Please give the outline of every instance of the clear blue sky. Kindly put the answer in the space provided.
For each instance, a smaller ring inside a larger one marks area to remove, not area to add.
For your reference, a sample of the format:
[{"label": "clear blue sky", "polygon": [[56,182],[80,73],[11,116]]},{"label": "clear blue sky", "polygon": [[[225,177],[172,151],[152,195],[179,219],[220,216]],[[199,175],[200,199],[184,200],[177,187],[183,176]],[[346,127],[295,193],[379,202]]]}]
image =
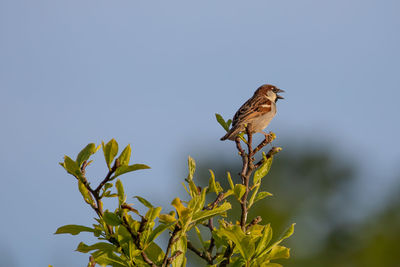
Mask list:
[{"label": "clear blue sky", "polygon": [[[283,146],[296,134],[316,144],[328,142],[346,157],[356,157],[366,174],[362,183],[370,201],[382,194],[400,172],[399,164],[400,33],[400,1],[349,0],[233,1],[104,1],[0,0],[0,162],[1,170],[0,205],[2,212],[0,223],[0,250],[8,254],[1,266],[83,266],[88,256],[73,251],[81,238],[51,235],[59,225],[73,223],[90,225],[93,213],[83,204],[74,181],[58,164],[64,154],[74,156],[87,143],[116,138],[121,145],[132,144],[134,161],[149,164],[153,169],[125,177],[126,191],[133,195],[143,195],[166,207],[174,196],[185,161],[184,155],[192,154],[189,149],[205,142],[216,150],[234,150],[231,144],[218,141],[224,132],[213,120],[216,111],[230,118],[239,106],[263,83],[272,83],[286,90],[285,100],[278,103],[278,114],[269,128],[282,138],[276,142]],[[104,163],[99,155],[98,163],[88,175],[103,177]]]}]

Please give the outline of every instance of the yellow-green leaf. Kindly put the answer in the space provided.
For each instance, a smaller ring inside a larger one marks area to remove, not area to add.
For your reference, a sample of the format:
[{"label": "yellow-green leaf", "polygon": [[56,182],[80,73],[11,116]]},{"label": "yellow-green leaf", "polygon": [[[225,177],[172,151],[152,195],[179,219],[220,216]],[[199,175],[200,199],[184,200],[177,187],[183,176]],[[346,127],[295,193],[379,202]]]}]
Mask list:
[{"label": "yellow-green leaf", "polygon": [[119,201],[119,205],[121,205],[126,202],[126,197],[124,193],[124,189],[121,181],[118,179],[115,185],[115,186],[117,189],[118,197]]},{"label": "yellow-green leaf", "polygon": [[192,220],[194,222],[200,222],[215,216],[218,215],[225,213],[227,210],[231,209],[231,204],[227,202],[226,202],[221,205],[211,210],[202,210],[198,212],[197,212],[193,215]]},{"label": "yellow-green leaf", "polygon": [[277,259],[286,259],[290,258],[290,249],[286,247],[277,245],[273,247],[269,254],[269,258],[270,260]]},{"label": "yellow-green leaf", "polygon": [[76,235],[82,232],[93,232],[96,230],[89,227],[78,225],[64,225],[66,226],[59,227],[55,233],[56,234],[67,234]]},{"label": "yellow-green leaf", "polygon": [[262,236],[260,240],[258,242],[255,253],[256,257],[260,256],[265,249],[266,249],[268,245],[271,240],[272,236],[272,229],[269,223],[266,225],[265,225],[263,230],[262,232]]},{"label": "yellow-green leaf", "polygon": [[255,198],[254,203],[265,198],[269,196],[273,196],[274,195],[270,193],[265,191],[261,191],[263,192],[259,192]]},{"label": "yellow-green leaf", "polygon": [[130,164],[129,163],[131,155],[131,148],[130,144],[128,144],[121,153],[119,157],[118,157],[120,165],[122,166],[126,166]]},{"label": "yellow-green leaf", "polygon": [[64,162],[60,164],[65,168],[65,169],[67,172],[78,178],[81,174],[80,168],[76,161],[72,160],[70,157],[66,156],[64,156]]},{"label": "yellow-green leaf", "polygon": [[234,188],[234,194],[239,201],[240,201],[242,197],[245,193],[246,191],[246,187],[244,185],[240,184],[236,184]]},{"label": "yellow-green leaf", "polygon": [[144,198],[139,196],[134,196],[134,198],[138,199],[142,204],[148,208],[153,208],[154,206],[148,201]]},{"label": "yellow-green leaf", "polygon": [[175,222],[176,220],[175,216],[174,216],[167,214],[160,214],[159,217],[160,222],[163,223],[167,224]]},{"label": "yellow-green leaf", "polygon": [[106,210],[104,213],[103,218],[105,222],[109,225],[113,226],[117,226],[121,224],[122,222],[118,216],[117,215]]},{"label": "yellow-green leaf", "polygon": [[125,173],[126,173],[139,170],[146,169],[150,169],[150,167],[144,164],[135,164],[131,165],[123,165],[117,168],[117,169],[112,179],[114,179],[119,176]]},{"label": "yellow-green leaf", "polygon": [[254,241],[250,235],[245,235],[245,233],[244,233],[239,225],[234,225],[230,227],[226,227],[222,226],[219,230],[219,233],[225,236],[230,240],[235,243],[237,248],[244,259],[249,260],[253,255],[255,250],[255,246]]},{"label": "yellow-green leaf", "polygon": [[228,120],[228,122],[225,122],[225,121],[221,115],[217,113],[215,114],[216,118],[216,119],[221,126],[227,131],[229,131],[229,127],[231,122],[231,120]]},{"label": "yellow-green leaf", "polygon": [[263,154],[263,162],[261,166],[254,172],[253,181],[253,183],[254,185],[259,183],[263,177],[267,175],[271,167],[273,158],[272,156],[268,158],[266,156],[264,152]]},{"label": "yellow-green leaf", "polygon": [[227,178],[230,186],[233,191],[234,189],[234,184],[232,180],[230,172],[227,172]]},{"label": "yellow-green leaf", "polygon": [[89,251],[96,250],[100,250],[104,252],[113,251],[117,251],[117,247],[109,243],[103,242],[96,243],[92,245],[89,246],[82,242],[80,242],[76,250],[77,251],[84,253],[91,252]]},{"label": "yellow-green leaf", "polygon": [[100,146],[98,148],[94,143],[90,143],[83,149],[80,152],[77,156],[76,161],[79,167],[80,167],[83,162],[88,160],[90,156],[94,154],[98,150]]},{"label": "yellow-green leaf", "polygon": [[195,160],[191,157],[189,155],[188,160],[188,165],[189,173],[187,179],[188,181],[189,179],[189,181],[193,179],[194,174],[196,166]]},{"label": "yellow-green leaf", "polygon": [[94,201],[91,196],[90,193],[84,184],[79,180],[78,181],[78,186],[79,190],[85,201],[87,203],[91,205],[94,204]]},{"label": "yellow-green leaf", "polygon": [[118,144],[115,139],[111,139],[107,144],[104,144],[104,142],[102,142],[102,146],[105,159],[107,165],[110,171],[111,168],[111,165],[114,159],[118,152]]},{"label": "yellow-green leaf", "polygon": [[209,170],[210,174],[208,189],[208,192],[214,192],[218,195],[223,190],[221,186],[218,182],[215,181],[215,176],[212,170]]}]

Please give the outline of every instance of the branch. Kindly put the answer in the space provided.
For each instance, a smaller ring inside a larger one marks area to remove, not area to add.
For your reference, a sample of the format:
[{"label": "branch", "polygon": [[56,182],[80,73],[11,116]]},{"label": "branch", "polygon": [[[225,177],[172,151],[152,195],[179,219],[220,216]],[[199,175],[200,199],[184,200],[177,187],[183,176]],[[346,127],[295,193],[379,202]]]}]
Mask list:
[{"label": "branch", "polygon": [[251,227],[261,222],[262,220],[261,216],[258,216],[254,218],[246,227],[246,231],[248,231],[250,228]]},{"label": "branch", "polygon": [[110,180],[111,176],[116,170],[120,165],[120,163],[118,159],[116,159],[112,168],[111,168],[106,176],[103,180],[93,192],[98,196],[99,194],[99,192],[104,185]]},{"label": "branch", "polygon": [[183,252],[179,250],[175,252],[173,256],[169,257],[167,261],[167,265],[173,264],[172,263],[175,259],[176,258],[182,254]]},{"label": "branch", "polygon": [[228,265],[230,262],[231,256],[232,256],[235,245],[234,243],[231,247],[229,244],[225,251],[224,256],[222,256],[226,259],[222,262],[221,261],[220,267],[224,267],[228,266]]},{"label": "branch", "polygon": [[88,267],[95,267],[96,263],[93,256],[90,256],[89,259]]},{"label": "branch", "polygon": [[255,154],[264,147],[273,141],[272,133],[266,134],[265,132],[265,138],[254,150],[254,154]]},{"label": "branch", "polygon": [[206,254],[208,253],[205,253],[199,250],[188,240],[187,243],[187,248],[192,251],[200,257],[206,261],[207,261],[208,264],[213,264],[213,262],[212,258],[208,257],[210,256]]},{"label": "branch", "polygon": [[168,242],[167,249],[165,253],[164,259],[162,265],[162,267],[163,267],[167,266],[169,258],[170,259],[173,257],[173,258],[171,261],[172,263],[173,259],[174,259],[180,255],[176,255],[177,252],[172,256],[170,258],[168,256],[172,246],[178,239],[179,238],[175,238],[175,237],[181,228],[176,224],[174,229],[172,233]]},{"label": "branch", "polygon": [[[142,249],[140,242],[140,235],[144,230],[146,222],[147,224],[147,219],[143,217],[139,227],[138,234],[133,233],[125,216],[123,216],[123,224],[122,224],[127,230],[131,236],[136,246],[139,250],[143,250]],[[141,255],[144,261],[152,267],[158,267],[147,255],[144,251],[141,251]]]},{"label": "branch", "polygon": [[243,231],[245,231],[246,224],[248,213],[247,200],[249,192],[249,183],[250,177],[255,167],[253,163],[254,159],[253,157],[254,153],[252,149],[252,134],[249,129],[249,127],[246,127],[246,131],[248,138],[247,145],[248,149],[248,153],[247,155],[243,154],[241,155],[242,157],[243,165],[241,174],[242,182],[246,189],[244,194],[241,200],[241,219],[240,224]]}]

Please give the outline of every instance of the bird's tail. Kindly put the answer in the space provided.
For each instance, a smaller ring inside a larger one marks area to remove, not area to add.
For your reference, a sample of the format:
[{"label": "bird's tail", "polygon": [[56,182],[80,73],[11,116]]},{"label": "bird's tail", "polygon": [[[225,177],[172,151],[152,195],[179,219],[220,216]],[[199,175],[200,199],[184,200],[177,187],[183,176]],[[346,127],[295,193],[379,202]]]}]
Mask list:
[{"label": "bird's tail", "polygon": [[234,127],[230,129],[227,133],[227,134],[220,138],[221,141],[223,141],[227,139],[231,140],[235,140],[236,136],[240,133],[240,129],[238,127]]}]

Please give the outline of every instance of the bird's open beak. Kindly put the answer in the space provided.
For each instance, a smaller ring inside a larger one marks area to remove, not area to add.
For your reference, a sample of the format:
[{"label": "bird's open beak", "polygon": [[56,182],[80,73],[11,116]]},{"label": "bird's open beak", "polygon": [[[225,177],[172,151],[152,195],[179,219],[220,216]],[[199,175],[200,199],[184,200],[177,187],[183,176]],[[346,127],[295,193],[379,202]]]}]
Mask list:
[{"label": "bird's open beak", "polygon": [[[285,92],[285,91],[281,89],[277,89],[277,93],[280,93]],[[285,99],[283,97],[277,94],[277,99]]]}]

